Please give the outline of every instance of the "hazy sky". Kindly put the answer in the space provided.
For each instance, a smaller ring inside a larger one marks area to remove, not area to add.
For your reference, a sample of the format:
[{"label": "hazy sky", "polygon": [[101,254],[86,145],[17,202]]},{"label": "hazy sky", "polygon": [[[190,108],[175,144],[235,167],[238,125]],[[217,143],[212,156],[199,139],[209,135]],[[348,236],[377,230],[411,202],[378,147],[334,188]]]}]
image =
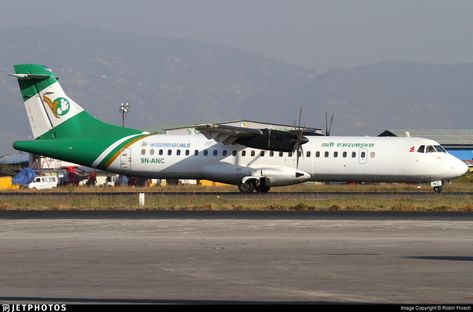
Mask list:
[{"label": "hazy sky", "polygon": [[473,0],[460,1],[370,0],[323,1],[311,0],[151,0],[116,1],[108,0],[30,0],[12,1],[2,0],[0,12],[0,28],[22,25],[41,25],[68,22],[72,24],[95,26],[114,31],[121,31],[172,38],[185,38],[236,47],[305,67],[323,70],[333,66],[353,66],[389,60],[417,61],[448,64],[473,61]]}]

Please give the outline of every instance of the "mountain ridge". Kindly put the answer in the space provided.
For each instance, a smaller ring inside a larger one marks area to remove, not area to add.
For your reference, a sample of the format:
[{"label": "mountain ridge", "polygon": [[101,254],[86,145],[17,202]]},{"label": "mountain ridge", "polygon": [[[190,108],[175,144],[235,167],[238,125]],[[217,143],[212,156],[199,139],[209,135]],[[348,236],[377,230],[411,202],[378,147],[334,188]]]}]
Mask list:
[{"label": "mountain ridge", "polygon": [[386,128],[436,128],[469,127],[469,115],[472,111],[470,101],[473,97],[473,63],[446,65],[399,61],[391,61],[348,68],[332,68],[322,73],[285,63],[242,50],[183,39],[171,39],[105,31],[96,28],[62,24],[53,26],[0,29],[0,117],[0,154],[12,151],[11,142],[32,137],[16,81],[7,77],[16,63],[41,63],[50,67],[56,72],[65,91],[76,101],[95,116],[111,123],[120,124],[119,104],[126,101],[132,105],[126,120],[127,126],[149,130],[153,130],[169,125],[215,122],[224,120],[247,119],[290,124],[297,119],[299,107],[303,106],[304,114],[302,122],[309,126],[323,128],[325,112],[335,112],[333,135],[376,135]]}]

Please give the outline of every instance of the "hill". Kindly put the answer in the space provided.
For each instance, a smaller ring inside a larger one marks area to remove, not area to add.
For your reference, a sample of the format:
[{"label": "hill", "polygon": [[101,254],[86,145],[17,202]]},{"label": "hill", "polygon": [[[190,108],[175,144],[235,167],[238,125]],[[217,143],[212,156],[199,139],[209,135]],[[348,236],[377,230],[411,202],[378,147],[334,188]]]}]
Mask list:
[{"label": "hill", "polygon": [[110,32],[98,29],[62,24],[48,27],[21,27],[0,30],[0,154],[11,152],[11,141],[32,137],[16,81],[7,75],[16,63],[42,63],[50,67],[57,73],[66,92],[94,115],[109,122],[120,124],[119,103],[126,101],[133,105],[127,120],[127,126],[150,130],[175,125],[246,118],[281,123],[292,123],[297,117],[300,105],[304,107],[303,123],[323,128],[325,111],[335,112],[333,135],[376,134],[387,128],[435,128],[470,127],[471,101],[473,97],[473,64],[439,65],[396,61],[348,68],[333,68],[321,74],[241,50],[182,39],[169,39]]}]

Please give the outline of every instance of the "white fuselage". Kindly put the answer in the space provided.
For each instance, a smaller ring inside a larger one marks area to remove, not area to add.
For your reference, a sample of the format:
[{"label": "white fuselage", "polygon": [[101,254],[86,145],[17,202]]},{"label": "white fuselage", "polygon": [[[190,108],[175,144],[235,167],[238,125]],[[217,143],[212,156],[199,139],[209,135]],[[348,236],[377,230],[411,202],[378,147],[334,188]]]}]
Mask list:
[{"label": "white fuselage", "polygon": [[115,159],[107,170],[128,175],[150,178],[189,179],[206,179],[239,185],[245,177],[267,177],[273,186],[294,184],[310,180],[317,181],[353,181],[376,182],[423,182],[449,179],[462,175],[467,169],[465,164],[448,153],[442,152],[423,153],[418,151],[419,146],[439,146],[437,142],[428,139],[405,137],[340,137],[308,136],[309,142],[303,145],[303,151],[300,156],[297,170],[297,153],[282,153],[245,147],[240,145],[225,145],[199,135],[150,135],[123,150],[120,156]]}]

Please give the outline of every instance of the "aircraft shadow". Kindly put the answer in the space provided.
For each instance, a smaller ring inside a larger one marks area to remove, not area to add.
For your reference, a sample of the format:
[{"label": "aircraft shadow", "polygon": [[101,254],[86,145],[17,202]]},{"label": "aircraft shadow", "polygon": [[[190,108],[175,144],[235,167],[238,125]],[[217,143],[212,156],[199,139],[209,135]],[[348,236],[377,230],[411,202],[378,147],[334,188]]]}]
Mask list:
[{"label": "aircraft shadow", "polygon": [[462,261],[473,262],[473,256],[410,256],[405,258],[413,259],[426,260],[432,260],[451,261]]},{"label": "aircraft shadow", "polygon": [[298,304],[302,305],[307,304],[335,304],[338,302],[318,301],[270,301],[266,300],[262,301],[252,300],[197,300],[175,299],[143,299],[121,298],[88,298],[76,297],[78,298],[70,297],[44,297],[14,296],[10,297],[4,296],[6,297],[0,297],[0,303],[9,303],[16,302],[24,303],[28,302],[51,303],[87,304],[173,304],[196,305],[219,304],[276,304],[289,305]]}]

